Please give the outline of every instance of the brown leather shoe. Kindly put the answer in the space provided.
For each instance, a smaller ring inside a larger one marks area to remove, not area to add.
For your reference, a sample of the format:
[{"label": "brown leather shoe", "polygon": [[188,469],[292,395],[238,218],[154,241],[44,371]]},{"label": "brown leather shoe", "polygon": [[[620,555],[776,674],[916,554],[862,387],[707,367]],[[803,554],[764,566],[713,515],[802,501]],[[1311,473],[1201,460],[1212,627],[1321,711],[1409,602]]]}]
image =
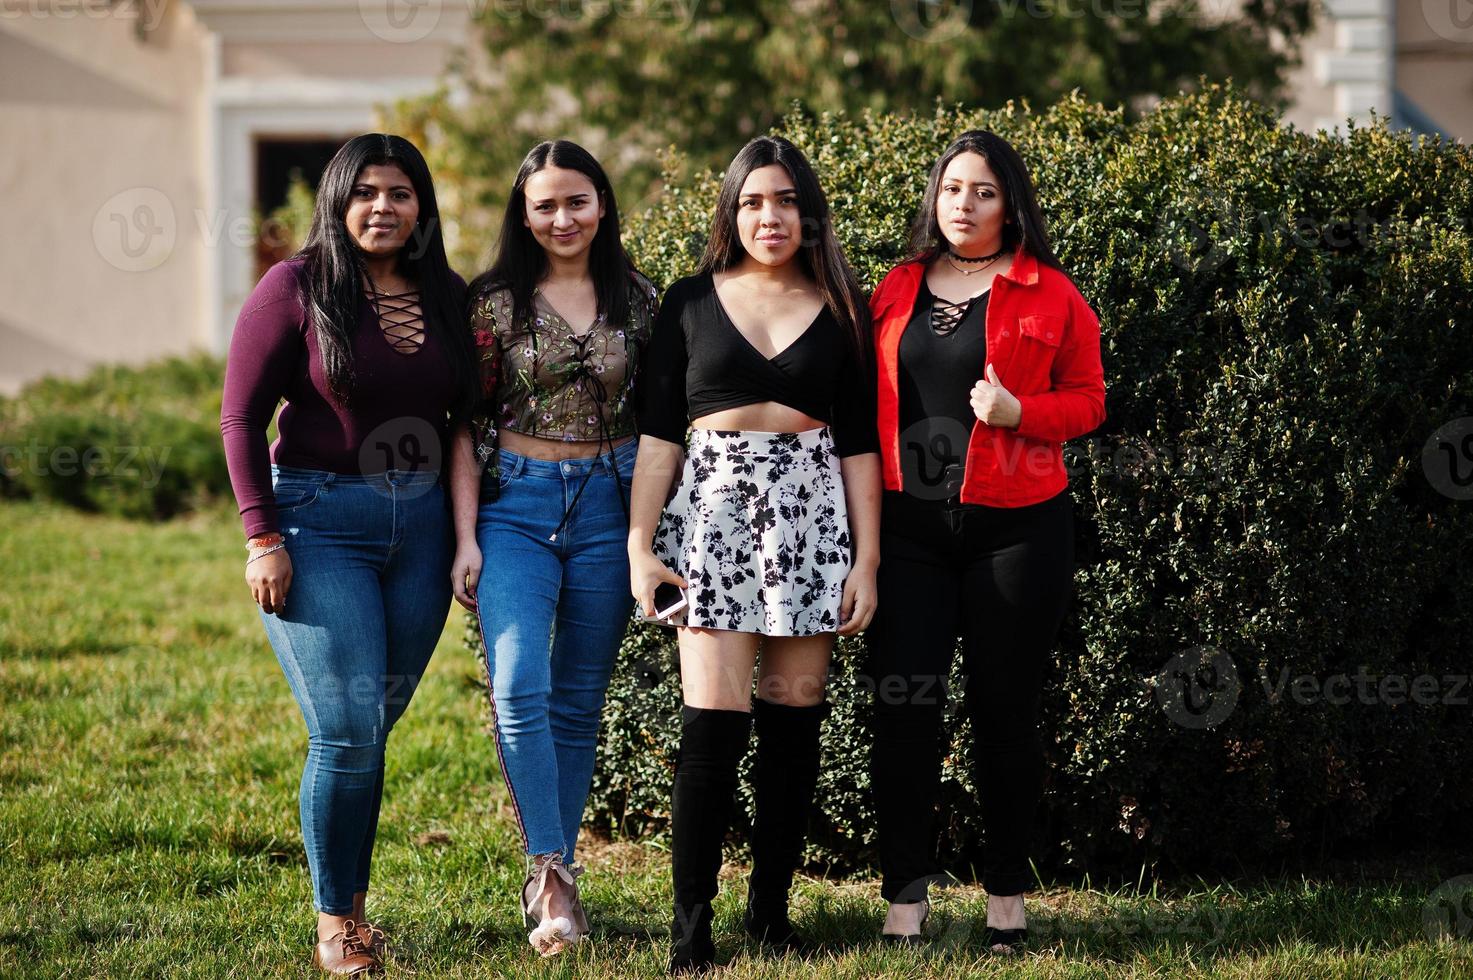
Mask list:
[{"label": "brown leather shoe", "polygon": [[364,942],[376,957],[382,961],[387,954],[388,942],[385,932],[372,923],[365,921],[358,923],[358,931]]},{"label": "brown leather shoe", "polygon": [[374,951],[364,940],[357,923],[347,919],[343,929],[317,944],[314,950],[313,962],[316,967],[330,974],[340,976],[352,976],[376,971],[382,967],[382,963]]}]

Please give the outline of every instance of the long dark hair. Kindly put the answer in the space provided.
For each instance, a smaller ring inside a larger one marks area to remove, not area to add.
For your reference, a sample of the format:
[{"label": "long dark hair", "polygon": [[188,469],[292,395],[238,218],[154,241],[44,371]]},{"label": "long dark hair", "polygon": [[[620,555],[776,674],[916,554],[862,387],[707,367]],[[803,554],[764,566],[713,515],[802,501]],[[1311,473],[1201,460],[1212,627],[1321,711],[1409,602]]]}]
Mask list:
[{"label": "long dark hair", "polygon": [[827,200],[809,163],[799,149],[783,137],[762,136],[750,140],[736,155],[726,172],[720,191],[710,234],[698,271],[703,274],[726,270],[738,264],[746,254],[739,237],[736,219],[743,185],[753,171],[774,164],[782,166],[794,182],[804,237],[797,257],[833,315],[841,322],[859,354],[870,357],[869,314],[862,290],[834,234]]},{"label": "long dark hair", "polygon": [[363,252],[349,234],[345,220],[354,186],[366,166],[395,165],[407,175],[418,199],[419,211],[414,230],[397,257],[399,270],[418,285],[426,334],[434,333],[452,368],[454,379],[451,414],[456,420],[470,417],[478,386],[470,333],[465,327],[465,298],[452,275],[445,252],[440,216],[428,166],[418,148],[399,135],[366,134],[352,138],[340,148],[328,164],[318,186],[312,223],[303,247],[295,257],[303,259],[309,317],[332,394],[345,405],[353,403],[353,376],[351,338],[363,306],[366,268]]},{"label": "long dark hair", "polygon": [[526,183],[535,174],[550,166],[579,172],[589,179],[605,211],[589,250],[589,273],[594,283],[598,312],[604,314],[606,323],[621,325],[628,319],[630,279],[633,266],[622,244],[618,208],[612,185],[600,164],[588,151],[570,140],[543,141],[529,151],[516,174],[499,234],[495,259],[490,268],[470,283],[469,292],[473,302],[490,288],[508,287],[513,301],[513,318],[520,324],[530,320],[534,290],[549,269],[546,253],[525,223]]},{"label": "long dark hair", "polygon": [[959,135],[944,151],[931,170],[922,203],[912,224],[911,235],[912,260],[929,261],[939,255],[946,245],[936,213],[940,183],[950,163],[961,153],[973,152],[983,157],[1000,182],[1007,216],[1013,219],[1003,225],[1003,246],[1015,250],[1020,244],[1040,263],[1063,271],[1049,244],[1046,227],[1026,165],[1016,150],[1007,140],[987,130],[972,130]]}]

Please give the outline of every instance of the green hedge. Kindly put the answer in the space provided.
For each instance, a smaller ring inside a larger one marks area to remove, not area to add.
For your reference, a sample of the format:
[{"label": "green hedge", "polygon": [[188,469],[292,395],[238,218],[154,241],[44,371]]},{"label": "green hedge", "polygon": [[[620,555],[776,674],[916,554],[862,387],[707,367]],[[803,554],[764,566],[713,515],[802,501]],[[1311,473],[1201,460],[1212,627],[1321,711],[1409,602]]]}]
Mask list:
[{"label": "green hedge", "polygon": [[[1473,415],[1473,157],[1465,147],[1415,139],[1379,124],[1334,137],[1280,129],[1273,114],[1228,90],[1214,88],[1167,102],[1138,122],[1077,99],[1042,112],[941,109],[928,118],[789,116],[780,130],[808,153],[833,200],[837,233],[869,286],[904,253],[903,236],[933,158],[959,131],[984,126],[1010,138],[1030,163],[1058,252],[1102,320],[1109,417],[1101,431],[1066,446],[1078,521],[1077,592],[1046,687],[1044,728],[1050,771],[1035,853],[1045,874],[1159,863],[1198,870],[1452,832],[1473,808],[1466,677],[1473,569],[1462,553],[1473,536],[1473,507],[1434,465],[1457,446],[1437,447],[1433,432]],[[636,626],[625,643],[605,718],[589,818],[617,834],[658,835],[666,829],[679,697],[670,633]],[[864,694],[854,686],[860,645],[843,642],[835,663],[818,820],[809,857],[836,868],[873,861]],[[658,205],[630,222],[629,245],[643,271],[665,284],[691,271],[704,239],[718,177],[674,171]],[[981,844],[966,730],[961,728],[946,763],[947,847],[962,872]]]},{"label": "green hedge", "polygon": [[199,354],[161,360],[137,367],[103,366],[76,380],[46,378],[30,384],[15,398],[0,400],[0,496],[47,498],[84,509],[140,518],[166,518],[231,494],[218,422],[225,365],[222,358]]}]

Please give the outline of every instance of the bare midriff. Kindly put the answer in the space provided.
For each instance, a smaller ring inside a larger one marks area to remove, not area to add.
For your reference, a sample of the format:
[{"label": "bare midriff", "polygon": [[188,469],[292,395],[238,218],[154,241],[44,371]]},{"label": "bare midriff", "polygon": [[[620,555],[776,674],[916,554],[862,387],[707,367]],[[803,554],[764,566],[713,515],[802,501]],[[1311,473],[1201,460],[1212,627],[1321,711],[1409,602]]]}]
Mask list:
[{"label": "bare midriff", "polygon": [[[558,461],[590,458],[608,451],[610,443],[595,441],[570,441],[529,436],[514,430],[504,428],[499,431],[499,444],[501,448],[528,458],[546,461]],[[612,446],[617,447],[635,439],[634,434],[613,439]]]},{"label": "bare midriff", "polygon": [[767,401],[720,410],[694,419],[691,424],[694,428],[723,431],[798,432],[821,428],[828,424],[791,407],[777,402]]}]

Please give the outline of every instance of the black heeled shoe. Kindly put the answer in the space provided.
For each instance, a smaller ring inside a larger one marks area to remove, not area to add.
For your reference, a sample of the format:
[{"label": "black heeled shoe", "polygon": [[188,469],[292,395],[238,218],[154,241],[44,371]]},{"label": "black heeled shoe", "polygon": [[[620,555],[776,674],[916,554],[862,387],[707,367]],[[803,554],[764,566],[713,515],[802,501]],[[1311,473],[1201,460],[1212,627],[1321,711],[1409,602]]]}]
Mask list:
[{"label": "black heeled shoe", "polygon": [[[997,955],[1018,955],[1026,951],[1027,939],[1027,927],[1015,929],[1000,929],[988,926],[988,951]],[[1001,949],[996,947],[1006,947]]]},{"label": "black heeled shoe", "polygon": [[921,904],[925,906],[922,917],[919,924],[917,933],[907,934],[881,933],[881,941],[890,945],[920,946],[925,942],[924,929],[930,913],[930,904],[928,900],[922,900]]},{"label": "black heeled shoe", "polygon": [[707,918],[704,922],[692,923],[677,923],[677,930],[684,926],[684,931],[672,945],[667,973],[672,976],[705,974],[715,967],[715,948],[711,936],[711,923]]},{"label": "black heeled shoe", "polygon": [[743,920],[744,929],[749,937],[758,942],[765,952],[775,955],[793,955],[804,958],[813,952],[813,946],[794,927],[785,912],[772,916],[766,916],[749,902]]}]

